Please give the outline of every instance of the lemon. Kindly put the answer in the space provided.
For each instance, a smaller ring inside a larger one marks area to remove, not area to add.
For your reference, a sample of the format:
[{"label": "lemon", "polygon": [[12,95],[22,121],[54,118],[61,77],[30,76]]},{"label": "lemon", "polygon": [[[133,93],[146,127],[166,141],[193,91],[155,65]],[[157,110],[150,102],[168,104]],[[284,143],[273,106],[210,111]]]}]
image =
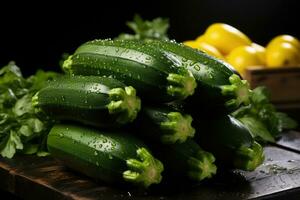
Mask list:
[{"label": "lemon", "polygon": [[204,42],[199,42],[201,43],[198,43],[197,49],[201,50],[209,55],[213,56],[220,59],[224,60],[224,58],[222,54],[220,53],[218,49],[213,46],[209,44]]},{"label": "lemon", "polygon": [[208,27],[204,34],[204,41],[214,46],[224,55],[228,54],[234,49],[240,46],[252,45],[251,44],[251,40],[243,33],[237,29],[229,25],[222,23],[214,23]]},{"label": "lemon", "polygon": [[202,42],[198,42],[195,40],[196,41],[191,40],[183,42],[184,45],[185,43],[185,45],[190,47],[193,48],[200,50],[208,54],[209,55],[216,57],[220,59],[224,59],[221,53],[213,46],[209,44]]},{"label": "lemon", "polygon": [[268,47],[266,49],[266,62],[268,67],[271,68],[276,68],[284,66],[294,66],[300,63],[300,56],[299,51],[297,48],[297,47],[290,43],[286,42],[281,42],[283,43],[272,44],[274,45],[268,45]]},{"label": "lemon", "polygon": [[196,41],[192,40],[187,40],[189,41],[184,41],[183,44],[192,48],[197,48],[199,45]]},{"label": "lemon", "polygon": [[280,35],[274,38],[268,43],[267,48],[272,48],[270,47],[275,46],[279,44],[280,43],[286,42],[291,44],[295,46],[300,52],[300,41],[296,38],[290,35]]},{"label": "lemon", "polygon": [[204,35],[201,35],[197,37],[195,41],[199,43],[204,42],[205,42],[205,38]]},{"label": "lemon", "polygon": [[252,43],[251,46],[252,47],[256,50],[259,57],[262,63],[265,64],[266,62],[266,51],[265,47],[262,46],[256,43]]},{"label": "lemon", "polygon": [[248,46],[242,46],[235,48],[227,57],[227,62],[230,64],[243,76],[245,75],[246,68],[250,66],[254,66],[263,65],[263,63],[259,57],[259,56],[257,52],[254,47]]}]

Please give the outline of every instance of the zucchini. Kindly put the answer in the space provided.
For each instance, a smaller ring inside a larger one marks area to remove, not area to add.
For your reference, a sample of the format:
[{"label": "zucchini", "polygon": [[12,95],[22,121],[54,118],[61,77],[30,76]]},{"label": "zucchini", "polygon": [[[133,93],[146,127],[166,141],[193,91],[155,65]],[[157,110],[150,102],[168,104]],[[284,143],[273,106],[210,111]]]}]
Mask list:
[{"label": "zucchini", "polygon": [[142,99],[147,101],[166,102],[185,98],[193,94],[196,84],[195,80],[189,71],[184,68],[175,66],[182,64],[170,60],[160,50],[144,44],[142,41],[125,41],[120,40],[116,41],[108,40],[94,40],[81,45],[75,52],[75,53],[66,60],[63,65],[63,69],[68,73],[75,75],[89,75],[110,76],[119,80],[128,85],[130,85],[137,89],[138,93]]},{"label": "zucchini", "polygon": [[39,108],[47,114],[55,119],[62,120],[66,120],[80,122],[89,125],[100,127],[113,127],[120,126],[129,122],[131,122],[136,118],[141,106],[141,100],[136,96],[136,92],[134,88],[130,86],[126,86],[122,83],[114,79],[110,78],[91,76],[65,76],[52,82],[51,82],[34,96],[32,100],[34,106]]},{"label": "zucchini", "polygon": [[157,144],[153,146],[154,155],[156,155],[164,164],[166,176],[172,180],[173,178],[176,180],[186,180],[199,181],[210,178],[216,174],[217,168],[215,164],[215,158],[212,154],[204,150],[194,141],[190,139],[183,143],[178,143],[167,145],[161,145]]},{"label": "zucchini", "polygon": [[171,144],[176,142],[181,143],[185,142],[189,138],[194,137],[195,129],[191,125],[192,121],[192,117],[187,114],[182,114],[179,112],[174,110],[167,107],[157,107],[147,106],[143,107],[136,122],[136,126],[138,130],[138,134],[146,140],[156,142],[160,142],[164,144]]},{"label": "zucchini", "polygon": [[182,64],[177,66],[183,66],[191,72],[196,80],[197,86],[195,94],[187,99],[186,107],[191,105],[191,111],[193,111],[195,105],[204,104],[207,106],[212,107],[229,108],[229,110],[237,107],[242,104],[249,104],[249,98],[251,91],[248,82],[245,80],[241,80],[239,75],[233,69],[230,65],[226,63],[208,55],[203,52],[193,49],[182,44],[179,44],[173,41],[168,41],[146,40],[147,44],[163,51],[168,58]]},{"label": "zucchini", "polygon": [[48,149],[52,156],[62,161],[67,166],[72,169],[82,173],[90,177],[110,183],[116,183],[120,184],[128,182],[144,187],[148,187],[152,184],[159,184],[162,178],[161,173],[163,170],[163,166],[161,162],[153,157],[143,142],[131,136],[124,133],[110,133],[73,125],[64,125],[55,125],[51,130],[48,136],[47,143]]},{"label": "zucchini", "polygon": [[228,167],[233,167],[244,170],[251,171],[253,170],[263,162],[264,158],[263,148],[256,142],[255,142],[248,129],[243,126],[243,124],[236,119],[229,115],[220,117],[219,115],[217,118],[207,120],[203,120],[195,119],[194,125],[197,131],[196,138],[197,143],[206,150],[212,152],[215,156],[218,162],[222,165]]}]

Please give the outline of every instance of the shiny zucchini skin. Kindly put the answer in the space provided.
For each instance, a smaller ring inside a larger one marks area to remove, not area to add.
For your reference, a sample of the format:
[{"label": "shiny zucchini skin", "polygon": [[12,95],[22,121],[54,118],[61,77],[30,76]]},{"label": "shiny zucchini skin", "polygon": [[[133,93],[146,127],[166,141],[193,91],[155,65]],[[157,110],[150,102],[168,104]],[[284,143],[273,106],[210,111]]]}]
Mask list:
[{"label": "shiny zucchini skin", "polygon": [[144,101],[167,102],[185,98],[193,94],[196,84],[195,80],[191,74],[187,69],[176,66],[182,64],[169,59],[158,48],[153,48],[149,45],[145,45],[142,41],[104,40],[94,40],[81,45],[75,52],[75,53],[66,60],[63,65],[63,69],[68,73],[76,75],[90,75],[109,76],[115,78],[128,85],[130,85],[137,89],[139,95]]},{"label": "shiny zucchini skin", "polygon": [[153,106],[145,105],[142,109],[136,121],[135,125],[137,130],[140,137],[144,138],[144,140],[156,142],[164,144],[183,143],[188,139],[194,137],[195,130],[192,126],[192,118],[190,115],[179,112],[173,109],[166,106]]},{"label": "shiny zucchini skin", "polygon": [[117,127],[133,121],[136,117],[140,109],[141,105],[140,99],[136,96],[134,88],[125,86],[123,83],[111,78],[92,76],[64,76],[59,79],[53,81],[48,84],[48,86],[39,91],[33,98],[33,105],[55,119],[61,120],[74,121],[89,125],[100,127]]},{"label": "shiny zucchini skin", "polygon": [[263,162],[264,158],[263,148],[259,144],[255,142],[249,131],[243,124],[233,117],[229,115],[223,116],[217,116],[214,118],[203,120],[205,119],[194,118],[194,127],[196,128],[195,141],[202,147],[213,154],[220,165],[226,167],[232,167],[244,170],[252,171]]},{"label": "shiny zucchini skin", "polygon": [[217,168],[215,164],[215,158],[213,154],[209,152],[203,150],[196,142],[191,139],[189,139],[184,142],[166,145],[162,145],[158,143],[152,145],[153,152],[164,164],[165,168],[165,172],[167,179],[177,182],[181,180],[186,180],[198,182],[212,177],[216,174]]},{"label": "shiny zucchini skin", "polygon": [[203,52],[196,50],[174,41],[169,41],[147,40],[146,43],[151,46],[164,51],[166,56],[175,62],[182,63],[178,66],[188,69],[193,75],[197,83],[194,95],[186,99],[185,106],[189,111],[194,111],[194,107],[202,104],[204,108],[209,108],[206,110],[215,109],[223,110],[226,112],[231,111],[232,109],[237,107],[241,104],[249,104],[249,93],[250,91],[248,82],[240,79],[240,75],[228,64],[211,56],[210,56]]},{"label": "shiny zucchini skin", "polygon": [[53,127],[48,135],[47,144],[48,149],[51,155],[55,158],[62,161],[68,167],[95,179],[111,183],[121,184],[130,182],[139,186],[148,187],[152,184],[156,184],[160,182],[162,178],[161,173],[163,170],[163,166],[161,162],[153,157],[143,142],[126,133],[118,132],[105,132],[85,127],[66,124],[60,124]]}]

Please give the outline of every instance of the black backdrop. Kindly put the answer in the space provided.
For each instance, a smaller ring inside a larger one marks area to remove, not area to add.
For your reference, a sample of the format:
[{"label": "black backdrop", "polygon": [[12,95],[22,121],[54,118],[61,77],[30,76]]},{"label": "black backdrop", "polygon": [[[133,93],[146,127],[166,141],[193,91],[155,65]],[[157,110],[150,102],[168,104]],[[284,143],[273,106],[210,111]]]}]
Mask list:
[{"label": "black backdrop", "polygon": [[169,18],[171,25],[169,35],[179,41],[194,38],[202,33],[208,25],[214,22],[223,22],[228,23],[238,28],[247,34],[252,40],[264,45],[268,42],[270,38],[276,35],[284,33],[291,34],[299,38],[300,34],[299,12],[300,10],[296,0],[189,0],[157,1],[139,0],[115,1],[111,0],[101,1],[77,1],[54,3],[46,3],[46,1],[39,1],[39,3],[27,1],[20,3],[16,1],[9,1],[9,3],[1,1],[0,6],[0,64],[2,66],[11,60],[15,60],[22,69],[26,75],[31,74],[38,68],[58,70],[58,62],[63,52],[73,52],[78,45],[88,40],[96,38],[101,38],[116,37],[120,32],[129,31],[125,25],[125,21],[131,20],[135,13],[139,13],[143,18],[150,19],[160,16]]}]

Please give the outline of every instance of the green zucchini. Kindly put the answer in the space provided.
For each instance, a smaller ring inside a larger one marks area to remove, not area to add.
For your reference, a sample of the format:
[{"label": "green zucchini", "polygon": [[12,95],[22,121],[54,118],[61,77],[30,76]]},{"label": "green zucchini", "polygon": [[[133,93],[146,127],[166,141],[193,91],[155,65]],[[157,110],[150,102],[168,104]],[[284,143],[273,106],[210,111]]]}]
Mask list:
[{"label": "green zucchini", "polygon": [[55,119],[62,120],[77,121],[89,125],[100,127],[116,127],[133,121],[136,117],[140,109],[141,105],[140,99],[136,96],[136,92],[134,88],[130,86],[126,86],[122,83],[114,79],[110,78],[91,76],[65,76],[61,78],[51,82],[34,96],[32,100],[34,106],[39,108],[50,116]]},{"label": "green zucchini", "polygon": [[55,125],[51,130],[48,136],[47,143],[49,151],[53,157],[59,159],[67,166],[72,169],[87,175],[87,176],[110,183],[122,184],[123,183],[130,182],[139,186],[148,187],[152,184],[159,184],[162,178],[161,173],[163,170],[163,166],[161,162],[153,157],[143,142],[131,136],[124,133],[110,133],[73,125]]},{"label": "green zucchini", "polygon": [[137,119],[136,124],[138,134],[146,140],[150,140],[154,142],[160,142],[164,144],[171,144],[176,142],[181,143],[185,142],[189,138],[194,137],[195,131],[191,124],[192,122],[192,117],[187,114],[183,114],[170,108],[161,106],[160,107],[146,106],[142,108],[142,109]]},{"label": "green zucchini", "polygon": [[181,67],[176,67],[182,63],[174,62],[167,58],[160,50],[144,44],[142,41],[128,41],[94,40],[81,45],[75,52],[75,53],[66,60],[63,65],[63,69],[68,73],[75,75],[89,75],[110,76],[119,80],[128,85],[130,85],[137,89],[138,93],[142,99],[147,101],[166,102],[185,98],[193,94],[196,84],[195,80],[189,71]]},{"label": "green zucchini", "polygon": [[164,145],[156,144],[151,147],[153,147],[154,155],[164,163],[165,170],[166,176],[170,179],[175,178],[175,180],[186,180],[199,181],[210,178],[216,174],[217,168],[215,164],[215,158],[212,154],[204,150],[194,141],[190,139],[183,143],[177,143],[168,145]]},{"label": "green zucchini", "polygon": [[218,162],[222,165],[228,167],[233,167],[244,170],[252,171],[263,162],[264,158],[263,148],[256,142],[255,142],[248,129],[240,122],[236,119],[229,115],[226,116],[218,117],[211,119],[205,120],[195,119],[194,125],[197,131],[196,138],[197,143],[206,150],[214,154]]},{"label": "green zucchini", "polygon": [[191,106],[191,110],[193,110],[195,105],[204,104],[211,107],[217,107],[223,108],[224,106],[230,109],[235,108],[242,104],[249,104],[249,98],[251,91],[248,82],[245,80],[241,80],[236,71],[228,64],[204,53],[173,41],[146,40],[147,44],[163,51],[168,58],[182,64],[177,66],[183,66],[191,72],[196,80],[197,84],[197,87],[194,95],[188,98],[186,105]]}]

